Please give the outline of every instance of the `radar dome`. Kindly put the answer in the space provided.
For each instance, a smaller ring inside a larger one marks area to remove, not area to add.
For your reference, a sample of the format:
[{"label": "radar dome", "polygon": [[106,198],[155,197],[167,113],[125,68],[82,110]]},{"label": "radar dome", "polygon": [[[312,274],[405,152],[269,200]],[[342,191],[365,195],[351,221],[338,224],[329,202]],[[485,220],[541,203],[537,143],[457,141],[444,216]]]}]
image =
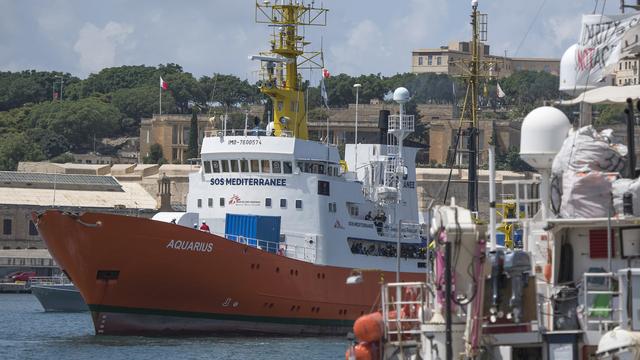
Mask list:
[{"label": "radar dome", "polygon": [[399,103],[405,103],[409,101],[410,96],[409,92],[406,88],[402,87],[399,87],[394,91],[393,96],[393,100]]},{"label": "radar dome", "polygon": [[559,90],[573,96],[575,96],[589,89],[596,88],[593,83],[589,84],[588,82],[592,82],[597,79],[589,79],[588,72],[578,72],[578,52],[580,49],[578,44],[572,44],[564,53],[560,62],[560,71],[559,78],[560,76]]},{"label": "radar dome", "polygon": [[569,120],[564,113],[556,108],[547,106],[537,108],[530,112],[524,119],[521,128],[520,157],[529,164],[538,169],[546,169],[551,167],[554,157],[561,148],[564,141],[571,126]]}]

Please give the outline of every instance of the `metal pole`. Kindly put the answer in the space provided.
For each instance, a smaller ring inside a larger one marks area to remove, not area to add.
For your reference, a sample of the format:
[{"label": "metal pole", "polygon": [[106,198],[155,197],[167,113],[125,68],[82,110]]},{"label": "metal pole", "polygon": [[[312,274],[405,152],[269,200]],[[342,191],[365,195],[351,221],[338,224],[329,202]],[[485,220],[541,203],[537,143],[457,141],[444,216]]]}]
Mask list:
[{"label": "metal pole", "polygon": [[446,360],[453,360],[452,337],[452,322],[451,305],[452,301],[451,297],[452,287],[451,260],[451,244],[448,239],[445,243],[445,294],[445,309],[446,331]]},{"label": "metal pole", "polygon": [[496,192],[495,180],[496,176],[495,161],[495,147],[492,140],[492,142],[489,146],[489,191],[490,229],[490,233],[491,251],[496,251],[496,197],[495,190]]},{"label": "metal pole", "polygon": [[361,84],[353,84],[356,89],[356,101],[355,122],[355,142],[355,161],[354,168],[355,172],[356,180],[358,179],[358,125],[358,117],[359,93],[359,89],[361,86]]},{"label": "metal pole", "polygon": [[[402,221],[401,218],[398,222],[397,229],[397,243],[396,250],[397,254],[396,259],[396,282],[400,282],[400,269],[401,261],[400,263],[401,249],[401,231]],[[397,216],[397,207],[396,205],[395,216]]]},{"label": "metal pole", "polygon": [[628,154],[629,162],[628,175],[627,177],[631,179],[635,178],[636,161],[635,148],[635,122],[633,108],[633,102],[631,98],[626,98],[627,107],[624,111],[626,115],[627,125],[627,136]]},{"label": "metal pole", "polygon": [[473,31],[472,44],[472,72],[469,80],[471,91],[471,122],[468,131],[468,145],[469,155],[468,178],[468,207],[471,212],[477,212],[477,188],[478,184],[477,173],[477,151],[478,147],[477,140],[477,100],[478,95],[477,88],[478,75],[479,71],[478,37],[477,16],[478,18],[477,7],[477,2],[472,2],[472,27]]},{"label": "metal pole", "polygon": [[611,251],[612,247],[612,237],[611,212],[612,198],[612,194],[610,193],[610,197],[609,197],[607,206],[608,210],[607,221],[607,250],[608,268],[608,272],[612,274],[612,255]]}]

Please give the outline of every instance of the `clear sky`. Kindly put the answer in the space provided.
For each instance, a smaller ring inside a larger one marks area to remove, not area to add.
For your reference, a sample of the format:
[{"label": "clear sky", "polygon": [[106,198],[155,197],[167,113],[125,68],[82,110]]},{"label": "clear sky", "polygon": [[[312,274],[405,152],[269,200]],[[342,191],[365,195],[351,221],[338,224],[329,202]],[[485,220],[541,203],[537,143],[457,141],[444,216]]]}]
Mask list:
[{"label": "clear sky", "polygon": [[[177,63],[196,76],[218,73],[231,73],[250,80],[256,80],[255,71],[258,65],[248,60],[247,56],[267,48],[269,28],[254,22],[254,0],[0,0],[0,70],[62,70],[83,78],[105,67],[124,65]],[[411,49],[438,47],[454,40],[467,40],[470,33],[469,17],[470,0],[317,0],[330,9],[327,27],[306,29],[314,49],[318,49],[322,38],[325,55],[325,64],[332,74],[345,73],[352,75],[379,73],[386,75],[410,71]],[[493,54],[527,57],[549,57],[560,58],[565,49],[579,38],[581,14],[594,12],[596,0],[479,0],[479,10],[489,14],[489,43]],[[619,13],[617,0],[597,1],[598,14],[605,3],[605,14]]]}]

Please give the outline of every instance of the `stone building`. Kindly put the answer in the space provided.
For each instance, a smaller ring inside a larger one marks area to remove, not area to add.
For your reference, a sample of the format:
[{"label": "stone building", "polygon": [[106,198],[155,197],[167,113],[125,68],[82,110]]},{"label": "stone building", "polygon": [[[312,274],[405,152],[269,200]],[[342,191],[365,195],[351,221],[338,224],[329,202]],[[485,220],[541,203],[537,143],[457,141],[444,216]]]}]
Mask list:
[{"label": "stone building", "polygon": [[[461,63],[471,61],[471,43],[458,41],[438,48],[433,48],[417,49],[412,51],[412,61],[411,72],[416,73],[429,73],[455,75],[462,75],[466,68]],[[490,73],[498,78],[503,78],[509,76],[517,71],[529,70],[534,71],[543,71],[559,76],[560,59],[536,58],[514,58],[505,56],[491,55],[489,45],[481,43],[479,47],[481,60],[486,62],[482,66],[483,70]]]}]

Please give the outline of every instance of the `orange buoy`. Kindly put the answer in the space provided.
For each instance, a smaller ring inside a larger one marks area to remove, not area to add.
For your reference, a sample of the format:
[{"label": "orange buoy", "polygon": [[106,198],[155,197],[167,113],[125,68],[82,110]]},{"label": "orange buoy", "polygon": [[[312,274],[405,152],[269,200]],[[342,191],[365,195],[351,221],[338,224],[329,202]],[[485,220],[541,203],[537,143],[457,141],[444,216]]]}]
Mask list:
[{"label": "orange buoy", "polygon": [[549,284],[551,281],[552,271],[552,267],[550,263],[546,263],[543,270],[543,274],[545,279]]},{"label": "orange buoy", "polygon": [[377,343],[365,342],[360,342],[346,351],[345,356],[345,360],[378,360],[377,347]]},{"label": "orange buoy", "polygon": [[381,339],[383,334],[383,325],[382,314],[379,312],[376,312],[368,314],[359,317],[355,322],[353,327],[356,338],[361,341],[370,342],[377,341]]}]

